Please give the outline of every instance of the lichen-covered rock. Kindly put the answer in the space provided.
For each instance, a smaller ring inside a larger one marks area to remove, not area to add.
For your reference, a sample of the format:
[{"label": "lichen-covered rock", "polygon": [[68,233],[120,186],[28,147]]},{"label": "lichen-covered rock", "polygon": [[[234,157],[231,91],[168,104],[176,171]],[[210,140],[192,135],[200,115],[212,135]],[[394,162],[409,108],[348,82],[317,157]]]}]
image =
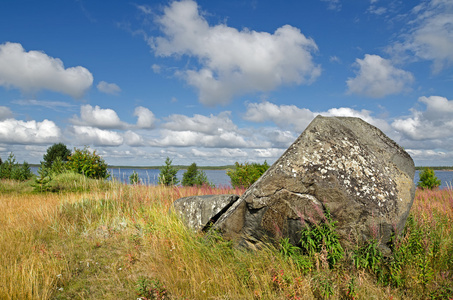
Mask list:
[{"label": "lichen-covered rock", "polygon": [[358,242],[372,238],[379,238],[381,250],[388,251],[387,245],[392,234],[401,232],[413,202],[415,191],[413,180],[415,171],[413,160],[404,150],[378,129],[358,118],[340,117],[325,117],[317,116],[300,136],[257,182],[252,185],[244,194],[218,221],[215,225],[226,237],[235,240],[241,245],[252,248],[266,241],[277,240],[282,237],[289,237],[293,245],[298,243],[303,224],[313,224],[322,220],[325,211],[329,210],[344,248],[351,248]]},{"label": "lichen-covered rock", "polygon": [[209,227],[211,223],[214,223],[234,202],[238,200],[239,196],[230,194],[226,195],[214,195],[192,196],[177,199],[173,204],[173,209],[180,217],[185,225],[196,231],[201,231]]}]

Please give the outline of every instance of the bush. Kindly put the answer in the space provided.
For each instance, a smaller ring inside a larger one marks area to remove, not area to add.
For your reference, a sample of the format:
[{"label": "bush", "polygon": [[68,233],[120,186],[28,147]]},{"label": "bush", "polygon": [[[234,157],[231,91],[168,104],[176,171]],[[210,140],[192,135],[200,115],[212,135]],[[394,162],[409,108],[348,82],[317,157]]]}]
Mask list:
[{"label": "bush", "polygon": [[7,160],[0,164],[0,179],[11,179],[16,180],[23,181],[27,180],[33,176],[29,165],[25,160],[22,165],[16,162],[16,159],[12,152],[11,152]]},{"label": "bush", "polygon": [[50,168],[53,164],[54,162],[58,160],[64,163],[68,161],[68,157],[71,155],[71,151],[67,148],[67,146],[62,143],[58,143],[51,146],[47,149],[47,153],[43,155],[44,165],[46,168]]},{"label": "bush", "polygon": [[425,189],[431,189],[436,188],[440,186],[441,182],[435,175],[435,171],[429,168],[424,168],[424,169],[419,175],[419,181],[417,184],[418,187]]},{"label": "bush", "polygon": [[168,156],[165,161],[165,166],[164,166],[160,169],[160,173],[158,176],[158,184],[166,185],[167,186],[174,185],[178,184],[179,180],[177,178],[177,172],[178,170],[174,167],[172,165],[172,161]]},{"label": "bush", "polygon": [[237,161],[235,164],[236,167],[235,170],[231,170],[231,169],[227,171],[227,175],[230,177],[232,186],[235,187],[242,187],[247,188],[260,178],[263,173],[269,168],[269,166],[266,161],[262,164],[254,163],[250,164],[246,163],[240,165]]},{"label": "bush", "polygon": [[135,185],[133,184],[138,184],[140,183],[140,179],[138,173],[134,170],[132,174],[129,176],[129,180],[130,184]]},{"label": "bush", "polygon": [[194,186],[194,185],[198,186],[207,185],[211,186],[212,185],[208,180],[206,174],[202,170],[198,170],[196,163],[192,163],[188,168],[187,171],[183,174],[182,185],[185,186]]},{"label": "bush", "polygon": [[80,174],[82,174],[90,178],[99,179],[105,179],[109,177],[109,175],[106,162],[100,156],[96,154],[96,151],[90,152],[87,146],[83,149],[74,148],[74,152],[68,159],[67,165],[68,169]]}]

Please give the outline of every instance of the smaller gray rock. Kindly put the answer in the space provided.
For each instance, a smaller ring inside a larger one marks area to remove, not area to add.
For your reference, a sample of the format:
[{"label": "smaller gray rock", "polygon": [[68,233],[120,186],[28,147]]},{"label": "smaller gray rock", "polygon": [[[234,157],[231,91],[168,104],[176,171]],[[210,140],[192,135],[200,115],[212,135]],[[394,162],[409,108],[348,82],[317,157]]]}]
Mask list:
[{"label": "smaller gray rock", "polygon": [[224,195],[213,195],[191,196],[178,199],[173,203],[173,208],[175,212],[182,220],[186,226],[196,231],[203,231],[207,229],[219,219],[221,215],[225,212],[238,200],[239,196],[231,194]]}]

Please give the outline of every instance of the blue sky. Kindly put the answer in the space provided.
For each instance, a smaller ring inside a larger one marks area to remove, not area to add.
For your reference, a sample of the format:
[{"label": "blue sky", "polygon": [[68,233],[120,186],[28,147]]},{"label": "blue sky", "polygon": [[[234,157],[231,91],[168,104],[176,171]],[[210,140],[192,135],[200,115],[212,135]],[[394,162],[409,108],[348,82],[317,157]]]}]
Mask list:
[{"label": "blue sky", "polygon": [[406,149],[417,165],[453,165],[453,4],[452,0],[404,1],[371,0],[367,1],[319,0],[297,1],[224,0],[214,1],[89,1],[85,0],[41,1],[7,0],[0,5],[0,155],[4,160],[11,150],[20,162],[39,163],[50,144],[62,142],[71,148],[88,146],[98,151],[110,165],[162,165],[168,155],[175,164],[222,165],[243,162],[274,162],[299,135],[316,115],[359,117],[376,126]]}]

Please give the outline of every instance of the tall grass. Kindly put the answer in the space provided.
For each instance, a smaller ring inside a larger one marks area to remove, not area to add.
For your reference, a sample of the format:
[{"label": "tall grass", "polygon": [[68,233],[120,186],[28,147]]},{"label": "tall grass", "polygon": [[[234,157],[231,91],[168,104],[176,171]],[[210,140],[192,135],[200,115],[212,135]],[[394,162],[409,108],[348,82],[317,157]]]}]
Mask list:
[{"label": "tall grass", "polygon": [[[73,179],[61,185],[63,192],[38,194],[25,191],[2,193],[0,199],[0,299],[134,299],[141,297],[167,299],[425,299],[446,299],[453,296],[451,287],[453,268],[453,194],[451,190],[428,191],[418,190],[405,233],[395,239],[393,257],[380,260],[377,269],[354,265],[351,253],[347,253],[341,261],[332,266],[314,263],[301,266],[300,261],[313,262],[322,258],[323,252],[315,253],[300,260],[294,255],[283,255],[281,250],[272,247],[254,252],[239,250],[214,233],[203,235],[188,230],[170,210],[172,202],[184,196],[228,193],[243,194],[243,189],[200,187],[175,187],[132,185],[96,182],[75,184]],[[14,183],[1,183],[8,186]]]}]

